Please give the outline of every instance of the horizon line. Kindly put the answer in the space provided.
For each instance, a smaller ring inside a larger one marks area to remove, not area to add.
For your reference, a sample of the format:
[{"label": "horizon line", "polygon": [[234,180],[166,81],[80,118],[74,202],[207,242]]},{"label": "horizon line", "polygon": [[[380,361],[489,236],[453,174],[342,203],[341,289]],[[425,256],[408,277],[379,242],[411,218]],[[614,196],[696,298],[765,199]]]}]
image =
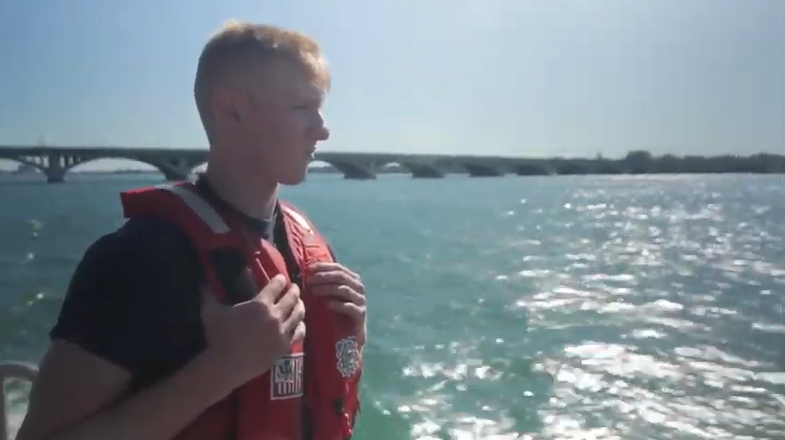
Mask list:
[{"label": "horizon line", "polygon": [[[582,160],[611,159],[615,156],[606,156],[599,152],[594,156],[533,156],[488,154],[488,155],[472,154],[438,153],[371,152],[367,151],[321,151],[317,150],[314,154],[346,154],[380,156],[423,156],[493,158],[508,159],[530,159],[551,160],[555,159]],[[135,147],[123,146],[101,146],[97,145],[87,146],[63,145],[0,145],[0,150],[27,149],[43,149],[104,150],[130,150],[165,151],[180,150],[192,153],[209,151],[209,146],[203,147],[153,147],[139,146]],[[778,156],[785,156],[785,153],[771,153],[765,150],[746,154],[730,153],[709,155],[701,154],[680,155],[669,153],[656,155],[647,148],[629,149],[626,154],[618,157],[618,159],[623,159],[631,153],[647,152],[653,158],[670,156],[677,157],[750,157],[763,155]],[[108,159],[128,160],[129,158],[117,157]],[[13,160],[8,158],[0,158],[0,159]]]}]

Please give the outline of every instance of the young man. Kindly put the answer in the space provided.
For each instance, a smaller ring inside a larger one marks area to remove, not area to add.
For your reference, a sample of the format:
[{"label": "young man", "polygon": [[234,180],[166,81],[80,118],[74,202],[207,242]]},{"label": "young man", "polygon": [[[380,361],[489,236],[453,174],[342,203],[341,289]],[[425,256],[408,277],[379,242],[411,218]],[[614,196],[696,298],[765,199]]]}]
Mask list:
[{"label": "young man", "polygon": [[[104,236],[90,246],[74,274],[31,393],[29,410],[16,439],[21,440],[131,439],[160,440],[176,438],[325,438],[321,428],[308,428],[313,417],[302,398],[302,420],[293,421],[292,412],[277,412],[288,398],[304,395],[301,363],[281,363],[293,347],[302,343],[306,333],[304,299],[320,297],[336,317],[345,317],[354,335],[335,344],[336,351],[352,354],[340,369],[344,378],[357,373],[360,351],[366,336],[364,287],[358,275],[327,257],[322,263],[300,265],[287,259],[288,284],[279,277],[251,292],[250,297],[221,304],[215,297],[191,235],[186,234],[181,225],[143,214],[132,218],[116,231]],[[195,78],[195,99],[210,145],[207,170],[186,190],[204,202],[222,215],[235,217],[251,242],[269,240],[285,257],[293,252],[288,230],[304,218],[283,208],[277,197],[278,184],[294,185],[303,181],[317,142],[329,137],[319,109],[331,82],[317,43],[302,34],[269,26],[231,23],[204,46]],[[195,423],[213,408],[222,407],[235,392],[273,370],[281,382],[268,381],[264,393],[235,399],[227,420]],[[236,425],[240,418],[302,426],[300,433],[273,432],[263,425]],[[308,341],[325,329],[308,329],[304,359],[309,359]],[[249,404],[254,398],[265,402],[264,410]],[[212,436],[218,425],[232,427]],[[346,432],[340,435],[328,434],[332,438],[347,438]]]}]

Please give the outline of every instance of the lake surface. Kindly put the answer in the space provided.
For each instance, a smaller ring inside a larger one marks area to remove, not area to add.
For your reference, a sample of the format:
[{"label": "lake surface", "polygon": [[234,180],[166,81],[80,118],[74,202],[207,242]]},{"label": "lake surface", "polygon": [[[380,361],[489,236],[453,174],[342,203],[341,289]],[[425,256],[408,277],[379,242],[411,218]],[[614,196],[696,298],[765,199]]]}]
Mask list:
[{"label": "lake surface", "polygon": [[[780,176],[603,176],[411,179],[406,176],[381,176],[377,181],[348,181],[332,175],[315,175],[300,187],[284,189],[284,196],[304,209],[330,239],[340,260],[364,276],[370,303],[370,342],[366,349],[362,412],[356,439],[785,439],[785,180]],[[72,271],[91,241],[121,225],[119,190],[161,182],[160,176],[71,176],[64,186],[3,178],[0,191],[0,358],[37,362],[45,348]],[[8,388],[13,397],[16,424],[24,408],[24,387],[13,382]]]}]

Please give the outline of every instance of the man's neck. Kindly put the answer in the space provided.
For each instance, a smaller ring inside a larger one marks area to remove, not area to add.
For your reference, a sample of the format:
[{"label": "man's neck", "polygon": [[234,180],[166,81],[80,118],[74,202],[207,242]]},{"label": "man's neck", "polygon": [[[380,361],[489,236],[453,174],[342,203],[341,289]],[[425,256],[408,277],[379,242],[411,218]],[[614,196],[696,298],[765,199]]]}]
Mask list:
[{"label": "man's neck", "polygon": [[208,164],[205,174],[207,181],[218,196],[227,203],[250,217],[262,220],[270,220],[273,216],[277,198],[278,185],[255,181],[244,181],[238,178],[237,174],[221,169],[217,166]]}]

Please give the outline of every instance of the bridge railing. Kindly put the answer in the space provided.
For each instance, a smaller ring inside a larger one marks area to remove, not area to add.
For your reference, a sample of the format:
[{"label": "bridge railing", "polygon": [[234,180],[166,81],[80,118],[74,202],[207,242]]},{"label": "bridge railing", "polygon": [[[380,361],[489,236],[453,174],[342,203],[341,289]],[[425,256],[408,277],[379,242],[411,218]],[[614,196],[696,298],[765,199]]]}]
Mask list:
[{"label": "bridge railing", "polygon": [[13,379],[19,379],[33,383],[37,375],[38,371],[37,367],[31,364],[19,362],[0,362],[0,440],[10,440],[10,433],[8,415],[7,401],[5,393],[5,386],[6,380]]}]

